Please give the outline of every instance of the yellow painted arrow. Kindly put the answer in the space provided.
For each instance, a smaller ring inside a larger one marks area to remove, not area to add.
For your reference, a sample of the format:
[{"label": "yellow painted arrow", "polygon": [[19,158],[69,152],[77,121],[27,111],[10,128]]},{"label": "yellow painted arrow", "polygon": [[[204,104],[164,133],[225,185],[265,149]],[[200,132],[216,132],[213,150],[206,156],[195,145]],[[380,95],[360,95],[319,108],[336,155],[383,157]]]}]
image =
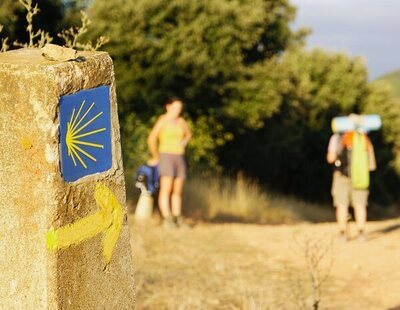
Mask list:
[{"label": "yellow painted arrow", "polygon": [[104,232],[103,247],[103,254],[108,264],[111,260],[112,254],[120,234],[123,222],[124,212],[120,204],[115,196],[107,186],[103,184],[97,184],[94,195],[96,201],[100,208],[98,212],[81,219],[73,223],[60,228],[55,231],[53,227],[46,233],[46,244],[49,249],[54,251],[78,244],[87,239],[92,238],[100,233]]}]

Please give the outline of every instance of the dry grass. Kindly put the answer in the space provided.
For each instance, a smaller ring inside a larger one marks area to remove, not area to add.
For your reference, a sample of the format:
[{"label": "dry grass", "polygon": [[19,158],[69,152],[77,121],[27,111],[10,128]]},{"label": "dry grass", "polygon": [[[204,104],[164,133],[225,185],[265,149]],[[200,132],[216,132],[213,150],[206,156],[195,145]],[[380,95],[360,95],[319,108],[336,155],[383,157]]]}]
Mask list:
[{"label": "dry grass", "polygon": [[67,29],[62,30],[57,36],[63,39],[65,43],[64,46],[75,49],[81,49],[87,51],[96,51],[100,49],[104,45],[110,41],[107,37],[101,36],[97,39],[96,43],[94,44],[90,40],[83,44],[80,39],[88,32],[91,21],[88,16],[86,12],[81,11],[81,26],[74,26]]},{"label": "dry grass", "polygon": [[13,44],[17,47],[21,47],[25,48],[32,47],[42,48],[46,43],[50,43],[52,40],[48,32],[43,31],[42,29],[34,30],[33,17],[39,13],[40,11],[38,4],[33,5],[32,0],[18,0],[21,5],[25,8],[26,12],[26,23],[27,21],[26,31],[28,32],[29,38],[28,42],[22,43],[16,40]]},{"label": "dry grass", "polygon": [[293,254],[297,257],[301,258],[305,266],[304,272],[300,273],[293,272],[290,268],[286,268],[288,285],[290,289],[292,300],[298,309],[305,310],[316,310],[321,309],[321,306],[326,285],[329,280],[330,274],[334,260],[333,241],[326,237],[306,236],[301,240],[295,239],[296,248]]},{"label": "dry grass", "polygon": [[[95,43],[91,41],[81,42],[81,40],[84,35],[88,31],[91,21],[88,16],[84,11],[81,11],[81,25],[76,27],[72,27],[62,30],[62,32],[56,35],[65,41],[64,46],[66,47],[88,51],[96,51],[109,42],[109,38],[102,36],[98,37]],[[34,30],[34,23],[33,19],[40,11],[38,4],[34,4],[32,0],[18,0],[19,2],[24,8],[26,12],[26,23],[27,21],[26,29],[29,38],[27,42],[14,41],[13,46],[20,48],[42,48],[48,43],[52,42],[53,40],[49,33],[41,29]],[[0,53],[5,52],[11,47],[8,43],[9,38],[5,37],[0,40]],[[0,24],[0,34],[3,29],[3,25]]]},{"label": "dry grass", "polygon": [[331,208],[324,208],[318,205],[307,203],[298,199],[270,193],[264,190],[256,183],[243,177],[240,173],[236,179],[222,178],[217,179],[193,177],[188,180],[185,190],[184,202],[186,215],[196,219],[201,219],[210,221],[237,222],[278,224],[287,223],[293,223],[301,221],[312,221],[318,222],[332,220],[332,215]]},{"label": "dry grass", "polygon": [[[0,53],[5,52],[7,51],[9,47],[8,43],[8,39],[7,37],[5,38],[1,38],[0,45]],[[0,24],[0,34],[3,30],[3,25]]]},{"label": "dry grass", "polygon": [[[264,224],[291,224],[304,221],[313,222],[319,222],[334,221],[334,215],[331,206],[323,206],[311,203],[292,197],[268,192],[255,182],[238,175],[236,179],[224,177],[214,178],[207,178],[196,176],[191,176],[186,183],[184,193],[184,206],[183,211],[184,215],[196,221],[221,222],[234,222]],[[134,188],[133,177],[126,175],[126,185],[129,210],[133,212],[139,195],[138,190]]]}]

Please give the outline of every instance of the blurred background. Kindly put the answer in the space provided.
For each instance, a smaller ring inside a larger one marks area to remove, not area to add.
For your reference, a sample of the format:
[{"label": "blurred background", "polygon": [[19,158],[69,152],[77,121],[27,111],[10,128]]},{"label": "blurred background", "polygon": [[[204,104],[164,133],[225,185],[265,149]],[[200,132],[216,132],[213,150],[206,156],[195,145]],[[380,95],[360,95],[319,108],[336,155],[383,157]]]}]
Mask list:
[{"label": "blurred background", "polygon": [[[394,216],[398,212],[400,160],[400,79],[398,51],[400,42],[395,39],[400,27],[398,16],[399,2],[391,0],[373,1],[251,0],[234,1],[222,0],[193,1],[179,0],[37,0],[41,11],[34,18],[35,27],[48,31],[56,44],[62,40],[57,35],[62,29],[81,24],[81,10],[86,11],[91,22],[83,38],[88,41],[104,35],[110,41],[100,48],[110,53],[115,65],[124,160],[129,200],[133,206],[137,198],[133,183],[135,170],[148,159],[146,140],[151,127],[163,110],[163,103],[172,96],[179,96],[186,102],[185,117],[189,119],[194,135],[188,151],[190,174],[185,201],[185,215],[200,219],[215,220],[222,217],[253,222],[283,222],[303,219],[319,221],[332,218],[330,203],[331,168],[326,164],[325,157],[332,117],[353,112],[381,114],[384,129],[371,135],[377,154],[378,168],[372,179],[370,215],[375,218]],[[13,41],[27,41],[25,11],[18,1],[2,0],[0,6],[0,22],[4,27],[1,36]]]}]

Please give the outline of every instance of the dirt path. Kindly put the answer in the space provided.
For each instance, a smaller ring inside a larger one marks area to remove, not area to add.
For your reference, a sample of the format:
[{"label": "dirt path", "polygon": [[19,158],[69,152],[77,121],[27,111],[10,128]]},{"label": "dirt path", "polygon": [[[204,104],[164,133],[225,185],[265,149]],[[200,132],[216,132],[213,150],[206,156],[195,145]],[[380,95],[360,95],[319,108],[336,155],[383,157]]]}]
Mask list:
[{"label": "dirt path", "polygon": [[237,224],[214,225],[210,224],[200,224],[190,229],[167,231],[154,224],[143,227],[134,224],[130,218],[133,251],[136,272],[138,309],[297,309],[303,301],[310,305],[312,301],[309,276],[303,255],[305,251],[305,241],[318,242],[317,245],[328,249],[322,260],[321,270],[323,274],[330,270],[330,276],[322,288],[322,295],[320,309],[395,309],[400,306],[400,221],[396,220],[369,223],[367,242],[351,241],[343,244],[336,240],[336,226],[332,224],[303,224],[288,226],[264,226]]}]

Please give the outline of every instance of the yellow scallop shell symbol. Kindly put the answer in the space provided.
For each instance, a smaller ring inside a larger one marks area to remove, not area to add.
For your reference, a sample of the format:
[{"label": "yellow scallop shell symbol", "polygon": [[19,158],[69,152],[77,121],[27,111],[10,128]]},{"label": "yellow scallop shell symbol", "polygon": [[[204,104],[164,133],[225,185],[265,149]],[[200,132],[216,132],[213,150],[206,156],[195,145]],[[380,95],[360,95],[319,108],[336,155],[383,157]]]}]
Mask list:
[{"label": "yellow scallop shell symbol", "polygon": [[95,162],[98,160],[88,152],[82,149],[80,146],[85,146],[104,149],[104,145],[96,143],[89,142],[84,140],[83,138],[102,132],[106,130],[106,128],[101,128],[87,132],[83,132],[83,130],[101,116],[104,112],[100,112],[90,119],[83,123],[84,120],[95,104],[94,101],[81,117],[81,114],[84,109],[85,101],[83,101],[79,109],[77,114],[75,116],[75,109],[73,109],[70,120],[67,124],[66,143],[68,151],[68,155],[72,160],[75,166],[77,166],[77,160],[86,170],[87,165],[84,159],[87,158]]}]

